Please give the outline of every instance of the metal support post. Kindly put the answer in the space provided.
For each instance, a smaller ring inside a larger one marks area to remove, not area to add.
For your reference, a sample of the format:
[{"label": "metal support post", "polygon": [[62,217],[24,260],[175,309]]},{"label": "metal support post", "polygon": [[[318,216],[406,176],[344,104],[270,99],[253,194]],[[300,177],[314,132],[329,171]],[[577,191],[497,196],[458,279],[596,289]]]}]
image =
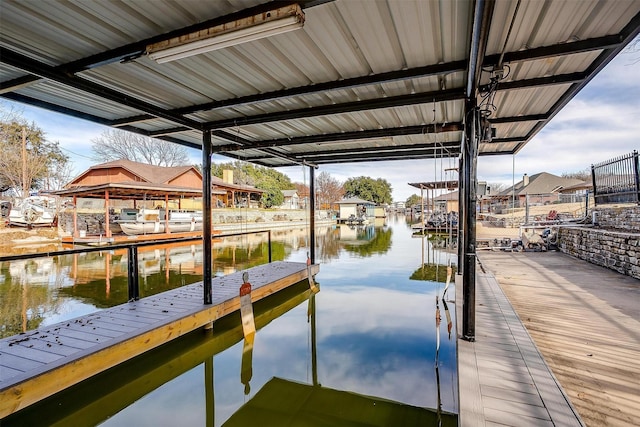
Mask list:
[{"label": "metal support post", "polygon": [[132,246],[127,247],[128,251],[128,300],[130,301],[139,299],[139,278],[138,261],[138,250],[137,246]]},{"label": "metal support post", "polygon": [[[464,149],[459,159],[458,178],[459,185],[458,198],[459,203],[458,208],[458,222],[457,227],[458,231],[457,236],[457,248],[458,258],[457,273],[462,275],[464,263],[464,227],[466,211],[465,204],[464,206],[465,200],[464,193],[465,193],[463,173],[464,173],[464,158],[463,160]],[[463,143],[462,142],[464,148],[464,141]]]},{"label": "metal support post", "polygon": [[211,167],[212,161],[211,130],[203,131],[202,163],[203,187],[202,197],[203,195],[203,273],[204,295],[204,304],[212,304],[212,226]]},{"label": "metal support post", "polygon": [[310,174],[310,188],[309,193],[310,221],[309,228],[310,226],[310,239],[309,243],[310,247],[310,260],[312,264],[315,264],[315,203],[315,171],[313,166],[309,166]]},{"label": "metal support post", "polygon": [[476,170],[478,147],[478,138],[477,123],[479,119],[475,99],[467,101],[465,108],[466,121],[465,125],[464,166],[464,190],[465,205],[464,234],[464,257],[463,280],[463,339],[470,341],[475,341],[475,297],[476,241],[476,204],[477,182]]}]

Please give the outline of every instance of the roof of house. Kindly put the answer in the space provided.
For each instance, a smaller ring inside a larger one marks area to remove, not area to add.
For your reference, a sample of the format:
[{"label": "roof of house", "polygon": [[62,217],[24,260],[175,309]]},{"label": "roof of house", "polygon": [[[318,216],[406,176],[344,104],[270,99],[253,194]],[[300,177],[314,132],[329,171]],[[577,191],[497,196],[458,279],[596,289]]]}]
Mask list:
[{"label": "roof of house", "polygon": [[335,203],[340,204],[360,204],[371,205],[375,205],[375,203],[356,197],[351,197],[349,198],[345,198]]},{"label": "roof of house", "polygon": [[194,170],[201,179],[202,176],[200,171],[192,165],[188,166],[175,166],[171,167],[152,165],[133,161],[125,159],[120,159],[91,166],[91,167],[74,179],[71,183],[76,182],[79,178],[88,174],[93,170],[105,169],[122,168],[137,176],[143,181],[156,184],[165,184],[190,170]]},{"label": "roof of house", "polygon": [[524,178],[513,186],[499,193],[497,196],[511,196],[514,192],[514,188],[516,196],[528,194],[545,194],[556,193],[566,187],[573,186],[583,182],[579,179],[563,178],[546,172],[542,172],[530,176],[528,185],[524,186]]},{"label": "roof of house", "polygon": [[298,190],[281,190],[285,198],[286,197],[296,197],[298,196],[297,191]]},{"label": "roof of house", "polygon": [[455,191],[443,194],[434,198],[435,201],[449,201],[453,200],[454,201],[458,201],[459,196],[459,192],[457,190]]},{"label": "roof of house", "polygon": [[259,193],[263,193],[266,191],[250,185],[246,184],[235,184],[226,182],[222,179],[218,177],[213,176],[211,177],[212,183],[212,187],[215,188],[217,187],[226,188],[243,192]]},{"label": "roof of house", "polygon": [[579,183],[571,186],[564,187],[564,188],[560,190],[560,193],[570,193],[575,192],[581,190],[589,190],[593,189],[593,183],[590,181],[583,181]]}]

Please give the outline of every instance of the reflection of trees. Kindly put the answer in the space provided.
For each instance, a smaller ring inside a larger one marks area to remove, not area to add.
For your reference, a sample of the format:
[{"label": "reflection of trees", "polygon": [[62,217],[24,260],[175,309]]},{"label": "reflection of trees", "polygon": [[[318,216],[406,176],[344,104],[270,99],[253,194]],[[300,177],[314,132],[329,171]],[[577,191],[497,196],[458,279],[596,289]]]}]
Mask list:
[{"label": "reflection of trees", "polygon": [[341,246],[339,240],[339,228],[329,227],[325,233],[316,233],[316,261],[318,260],[326,262],[332,259],[338,259]]},{"label": "reflection of trees", "polygon": [[36,328],[43,322],[46,313],[57,310],[59,306],[55,293],[50,291],[48,275],[44,275],[38,271],[38,263],[34,260],[27,260],[23,262],[14,261],[14,267],[10,269],[10,262],[0,263],[0,273],[4,279],[0,284],[0,338],[11,336]]},{"label": "reflection of trees", "polygon": [[[392,235],[392,228],[382,228],[366,227],[361,231],[368,237],[372,234],[374,235],[368,242],[355,244],[344,243],[345,250],[361,257],[369,257],[375,254],[384,254],[389,251],[392,241],[391,239]],[[361,238],[359,234],[357,238]]]},{"label": "reflection of trees", "polygon": [[[411,280],[417,280],[437,282],[446,282],[447,272],[447,266],[438,264],[421,264],[423,265],[413,272],[410,277]],[[456,264],[452,265],[453,271],[457,267],[454,265]]]}]

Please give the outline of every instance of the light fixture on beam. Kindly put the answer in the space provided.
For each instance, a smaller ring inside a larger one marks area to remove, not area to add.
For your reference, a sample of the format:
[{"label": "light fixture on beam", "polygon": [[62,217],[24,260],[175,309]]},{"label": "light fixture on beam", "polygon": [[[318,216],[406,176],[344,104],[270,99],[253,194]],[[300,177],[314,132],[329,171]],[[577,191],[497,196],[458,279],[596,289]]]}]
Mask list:
[{"label": "light fixture on beam", "polygon": [[169,62],[220,49],[284,33],[301,28],[304,24],[305,16],[298,4],[293,4],[249,17],[223,24],[199,31],[152,44],[146,47],[146,52],[150,58],[159,63]]}]

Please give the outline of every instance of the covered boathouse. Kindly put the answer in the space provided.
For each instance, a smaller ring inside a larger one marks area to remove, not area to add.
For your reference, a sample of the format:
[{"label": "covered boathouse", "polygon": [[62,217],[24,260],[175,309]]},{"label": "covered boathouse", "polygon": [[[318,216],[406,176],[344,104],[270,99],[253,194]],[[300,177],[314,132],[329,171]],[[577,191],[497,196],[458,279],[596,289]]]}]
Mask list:
[{"label": "covered boathouse", "polygon": [[[296,3],[258,0],[238,2],[200,1],[168,1],[149,8],[147,2],[3,2],[0,26],[1,97],[202,150],[202,169],[210,172],[213,153],[269,167],[304,165],[309,167],[313,194],[315,169],[323,165],[396,160],[432,159],[442,152],[458,160],[460,205],[457,273],[461,286],[459,352],[482,337],[476,334],[476,272],[475,233],[477,156],[515,155],[640,32],[640,2],[633,0],[602,1],[528,0],[379,1],[370,3],[348,0],[301,0]],[[206,262],[211,260],[211,174],[205,172],[202,183],[204,211],[204,304],[212,304],[211,271]],[[474,425],[485,420],[481,399],[460,400],[460,425]],[[311,214],[310,262],[315,262],[314,226]],[[229,36],[231,28],[242,28],[242,37]],[[460,383],[468,371],[460,370]]]}]

